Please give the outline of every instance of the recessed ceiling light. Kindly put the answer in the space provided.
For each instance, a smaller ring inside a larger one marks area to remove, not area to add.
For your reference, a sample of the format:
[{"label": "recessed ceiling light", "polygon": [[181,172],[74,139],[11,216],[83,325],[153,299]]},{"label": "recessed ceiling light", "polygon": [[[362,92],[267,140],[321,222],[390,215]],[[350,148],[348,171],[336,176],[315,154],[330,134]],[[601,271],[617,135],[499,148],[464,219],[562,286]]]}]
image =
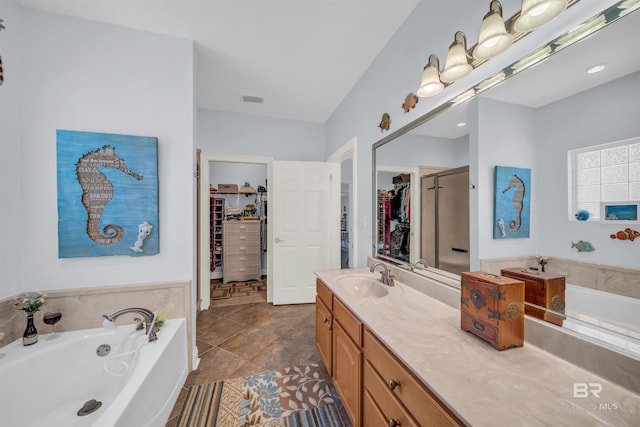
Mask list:
[{"label": "recessed ceiling light", "polygon": [[459,127],[463,127],[467,125],[467,123],[465,122],[460,122],[455,126]]},{"label": "recessed ceiling light", "polygon": [[592,74],[597,73],[605,69],[607,65],[603,64],[597,64],[587,69],[586,71],[588,74]]}]

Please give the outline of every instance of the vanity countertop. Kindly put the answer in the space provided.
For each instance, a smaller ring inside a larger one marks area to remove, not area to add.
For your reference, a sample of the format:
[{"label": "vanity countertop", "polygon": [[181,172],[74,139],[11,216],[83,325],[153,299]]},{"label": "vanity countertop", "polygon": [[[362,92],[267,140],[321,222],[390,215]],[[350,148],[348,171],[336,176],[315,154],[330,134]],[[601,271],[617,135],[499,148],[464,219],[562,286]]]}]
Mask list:
[{"label": "vanity countertop", "polygon": [[[497,351],[487,343],[460,328],[460,311],[410,287],[396,281],[396,286],[388,288],[388,294],[377,299],[350,295],[334,283],[343,274],[369,274],[369,268],[349,270],[329,270],[316,272],[318,277],[373,333],[465,423],[472,426],[617,426],[637,426],[640,419],[640,396],[630,391],[525,342],[523,347]],[[575,394],[579,397],[574,397],[574,384],[578,384]],[[602,385],[599,397],[594,396]],[[640,375],[638,371],[629,375]],[[589,397],[581,398],[587,392]]]}]

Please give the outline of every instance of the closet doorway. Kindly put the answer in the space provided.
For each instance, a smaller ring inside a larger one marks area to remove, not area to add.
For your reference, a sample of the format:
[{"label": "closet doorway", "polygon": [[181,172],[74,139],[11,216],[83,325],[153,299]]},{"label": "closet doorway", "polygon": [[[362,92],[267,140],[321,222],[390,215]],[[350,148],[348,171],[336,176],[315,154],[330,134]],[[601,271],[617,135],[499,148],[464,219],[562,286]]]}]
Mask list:
[{"label": "closet doorway", "polygon": [[[199,228],[198,239],[199,263],[198,267],[199,277],[198,289],[200,290],[199,310],[207,310],[211,305],[210,274],[211,225],[210,206],[210,169],[213,162],[267,165],[267,216],[269,223],[267,227],[267,301],[276,304],[292,304],[313,302],[315,295],[315,271],[339,268],[339,190],[338,181],[330,178],[339,175],[339,168],[334,167],[332,163],[310,162],[275,161],[271,158],[223,155],[202,155],[200,162],[199,183]],[[323,236],[322,241],[313,240],[318,236]],[[290,232],[297,223],[296,232]],[[284,293],[289,297],[283,298]]]},{"label": "closet doorway", "polygon": [[[268,219],[270,213],[268,184],[272,175],[272,158],[242,156],[202,155],[200,167],[200,232],[198,237],[200,253],[199,272],[200,310],[209,309],[211,302],[211,280],[224,281],[224,256],[224,224],[229,218],[247,220],[247,226],[258,228],[256,242],[258,254],[253,261],[244,261],[248,266],[240,266],[238,272],[234,272],[234,278],[239,274],[248,274],[252,280],[265,275],[267,284],[267,301],[271,301],[272,297],[272,259],[270,252]],[[227,262],[235,265],[235,261],[227,257]],[[241,245],[243,250],[248,245]]]}]

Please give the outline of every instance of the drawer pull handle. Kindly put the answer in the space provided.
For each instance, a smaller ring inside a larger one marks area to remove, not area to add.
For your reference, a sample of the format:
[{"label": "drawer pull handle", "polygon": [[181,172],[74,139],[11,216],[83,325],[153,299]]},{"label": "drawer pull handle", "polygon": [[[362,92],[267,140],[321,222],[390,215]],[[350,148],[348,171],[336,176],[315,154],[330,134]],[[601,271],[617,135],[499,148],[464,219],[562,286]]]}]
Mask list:
[{"label": "drawer pull handle", "polygon": [[485,326],[481,323],[475,320],[472,321],[474,327],[479,331],[483,331],[485,328]]},{"label": "drawer pull handle", "polygon": [[400,386],[401,384],[400,380],[392,379],[390,379],[388,383],[388,386],[390,390],[394,390],[395,388]]},{"label": "drawer pull handle", "polygon": [[396,420],[392,418],[391,417],[388,421],[388,423],[389,427],[400,427],[401,425],[401,424],[400,420]]},{"label": "drawer pull handle", "polygon": [[333,325],[329,322],[328,324],[327,322],[327,328],[328,330],[332,330],[333,329]]},{"label": "drawer pull handle", "polygon": [[323,316],[323,323],[325,323],[325,324],[329,322],[329,319],[325,316]]}]

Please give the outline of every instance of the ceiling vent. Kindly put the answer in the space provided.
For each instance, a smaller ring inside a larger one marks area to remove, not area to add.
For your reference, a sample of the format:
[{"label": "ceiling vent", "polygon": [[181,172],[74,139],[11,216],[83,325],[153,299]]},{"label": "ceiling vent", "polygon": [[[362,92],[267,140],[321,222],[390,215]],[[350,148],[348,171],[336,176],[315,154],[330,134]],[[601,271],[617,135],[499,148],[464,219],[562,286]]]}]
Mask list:
[{"label": "ceiling vent", "polygon": [[264,98],[259,96],[253,96],[243,95],[242,98],[243,102],[253,103],[257,103],[261,104],[264,102]]}]

